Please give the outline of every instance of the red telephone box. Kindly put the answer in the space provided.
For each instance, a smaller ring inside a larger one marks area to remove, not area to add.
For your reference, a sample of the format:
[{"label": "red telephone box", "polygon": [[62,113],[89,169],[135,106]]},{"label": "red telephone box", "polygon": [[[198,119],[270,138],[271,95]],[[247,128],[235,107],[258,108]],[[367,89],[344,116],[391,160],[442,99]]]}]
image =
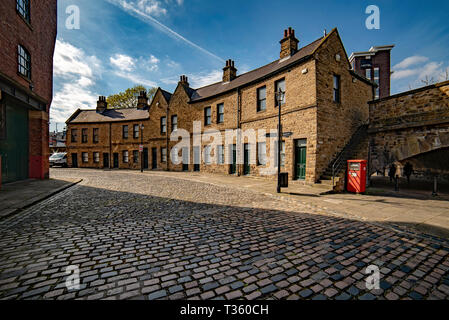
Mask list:
[{"label": "red telephone box", "polygon": [[366,190],[367,165],[367,160],[349,160],[348,163],[347,192],[364,193]]}]

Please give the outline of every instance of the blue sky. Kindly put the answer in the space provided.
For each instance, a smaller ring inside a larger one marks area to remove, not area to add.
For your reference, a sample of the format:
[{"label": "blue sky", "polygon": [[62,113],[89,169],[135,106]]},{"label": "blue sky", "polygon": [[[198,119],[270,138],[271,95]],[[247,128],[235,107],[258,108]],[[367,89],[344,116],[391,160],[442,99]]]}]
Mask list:
[{"label": "blue sky", "polygon": [[[294,28],[301,47],[322,36],[324,29],[338,28],[348,54],[355,51],[365,51],[374,45],[396,44],[392,52],[392,67],[395,72],[392,78],[392,94],[424,85],[419,81],[427,75],[437,81],[444,80],[442,75],[449,66],[449,25],[448,20],[449,4],[448,0],[416,1],[368,1],[358,0],[284,1],[248,0],[242,1],[182,0],[58,0],[58,32],[54,70],[54,96],[51,112],[51,130],[55,130],[55,123],[61,130],[65,121],[77,108],[94,108],[99,95],[109,95],[123,90],[136,84],[161,87],[170,91],[175,88],[180,75],[186,74],[193,88],[220,81],[225,59],[233,58],[240,74],[259,67],[279,58],[280,41],[284,29],[290,26]],[[367,5],[377,5],[380,10],[380,30],[368,30],[364,23],[368,16],[365,12]],[[67,9],[70,5],[76,5],[80,11],[80,29],[66,29]]]}]

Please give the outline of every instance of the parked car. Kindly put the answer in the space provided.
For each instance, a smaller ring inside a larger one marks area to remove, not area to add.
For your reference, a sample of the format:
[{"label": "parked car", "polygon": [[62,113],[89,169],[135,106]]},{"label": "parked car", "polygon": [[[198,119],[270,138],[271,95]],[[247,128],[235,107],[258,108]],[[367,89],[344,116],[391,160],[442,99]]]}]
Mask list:
[{"label": "parked car", "polygon": [[67,153],[55,153],[50,158],[49,157],[50,167],[56,166],[67,167]]}]

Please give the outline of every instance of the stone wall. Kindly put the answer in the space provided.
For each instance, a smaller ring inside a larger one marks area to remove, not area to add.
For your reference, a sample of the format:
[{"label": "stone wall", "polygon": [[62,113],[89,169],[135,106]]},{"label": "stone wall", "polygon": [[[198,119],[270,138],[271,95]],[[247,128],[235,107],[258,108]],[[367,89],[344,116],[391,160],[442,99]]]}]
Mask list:
[{"label": "stone wall", "polygon": [[[449,147],[449,81],[395,95],[388,98],[377,100],[370,103],[370,119],[371,173],[384,168],[395,162],[400,162],[433,151]],[[433,169],[440,171],[437,167]]]},{"label": "stone wall", "polygon": [[[373,87],[368,83],[355,76],[350,70],[350,65],[346,57],[346,53],[338,34],[338,32],[333,32],[327,37],[325,41],[316,52],[317,76],[317,119],[318,127],[317,134],[318,138],[317,145],[316,176],[319,178],[331,162],[346,145],[359,126],[367,123],[369,116],[368,103],[373,97]],[[333,102],[333,75],[340,75],[341,91],[341,95],[340,102]],[[338,54],[340,61],[335,58]]]}]

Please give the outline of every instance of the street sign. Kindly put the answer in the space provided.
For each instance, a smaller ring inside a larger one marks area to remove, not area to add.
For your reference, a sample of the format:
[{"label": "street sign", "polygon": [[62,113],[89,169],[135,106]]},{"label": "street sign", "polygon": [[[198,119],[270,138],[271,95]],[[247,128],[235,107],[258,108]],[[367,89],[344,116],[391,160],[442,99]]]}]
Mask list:
[{"label": "street sign", "polygon": [[144,146],[143,145],[139,145],[139,152],[142,153],[143,151]]},{"label": "street sign", "polygon": [[[286,138],[287,138],[292,136],[293,134],[293,132],[286,132],[281,135]],[[266,134],[267,139],[268,138],[272,137],[276,137],[278,136],[277,133],[270,133]]]}]

